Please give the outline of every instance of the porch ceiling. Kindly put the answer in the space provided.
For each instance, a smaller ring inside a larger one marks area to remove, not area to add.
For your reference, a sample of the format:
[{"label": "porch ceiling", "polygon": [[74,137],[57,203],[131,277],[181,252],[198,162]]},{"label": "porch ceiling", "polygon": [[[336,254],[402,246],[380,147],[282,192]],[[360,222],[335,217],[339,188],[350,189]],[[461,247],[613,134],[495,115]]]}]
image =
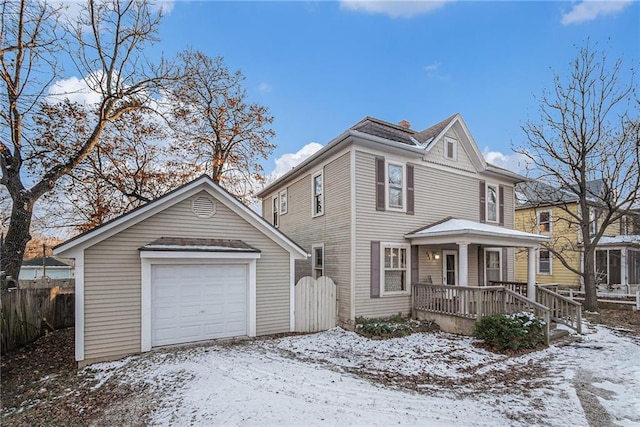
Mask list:
[{"label": "porch ceiling", "polygon": [[549,237],[544,236],[468,220],[452,218],[447,218],[443,220],[406,234],[404,237],[411,240],[411,245],[430,244],[441,244],[460,243],[479,244],[487,246],[516,247],[537,247],[540,243],[552,241]]}]

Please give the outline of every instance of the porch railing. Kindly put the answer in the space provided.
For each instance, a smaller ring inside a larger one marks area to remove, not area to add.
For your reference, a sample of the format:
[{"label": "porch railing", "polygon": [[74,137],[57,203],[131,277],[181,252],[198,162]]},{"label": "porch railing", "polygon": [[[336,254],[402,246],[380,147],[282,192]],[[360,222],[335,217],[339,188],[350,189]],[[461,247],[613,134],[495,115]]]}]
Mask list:
[{"label": "porch railing", "polygon": [[446,315],[478,320],[484,316],[500,314],[510,314],[524,311],[533,313],[538,317],[544,320],[546,326],[545,333],[545,339],[548,344],[550,329],[550,310],[543,305],[530,300],[523,296],[502,286],[494,286],[474,287],[439,285],[419,283],[413,285],[414,309]]},{"label": "porch railing", "polygon": [[523,296],[527,296],[527,283],[520,282],[514,281],[489,281],[489,286],[500,286],[510,290]]}]

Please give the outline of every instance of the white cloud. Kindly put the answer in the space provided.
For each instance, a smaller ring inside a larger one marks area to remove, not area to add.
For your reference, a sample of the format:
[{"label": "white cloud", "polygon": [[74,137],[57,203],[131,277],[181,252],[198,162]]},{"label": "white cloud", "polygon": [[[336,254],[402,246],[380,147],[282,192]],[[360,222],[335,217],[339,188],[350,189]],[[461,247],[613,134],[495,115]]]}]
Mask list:
[{"label": "white cloud", "polygon": [[440,61],[437,61],[424,67],[425,71],[429,72],[427,73],[432,73],[438,70],[442,64]]},{"label": "white cloud", "polygon": [[306,159],[321,149],[324,146],[315,142],[311,142],[302,147],[301,149],[294,153],[286,153],[279,157],[275,161],[276,167],[267,177],[267,183],[274,181],[286,173]]},{"label": "white cloud", "polygon": [[574,3],[573,7],[570,11],[565,13],[563,11],[561,22],[564,25],[578,24],[584,22],[593,20],[602,15],[617,14],[632,4],[634,0],[608,1],[595,1],[587,0],[580,2]]},{"label": "white cloud", "polygon": [[258,89],[262,92],[271,92],[272,88],[273,87],[269,84],[265,82],[261,82],[258,87]]},{"label": "white cloud", "polygon": [[73,102],[86,105],[92,105],[101,101],[101,94],[91,89],[85,79],[79,79],[76,77],[72,77],[55,82],[49,90],[47,98],[48,102],[59,102],[66,98]]},{"label": "white cloud", "polygon": [[496,151],[490,151],[488,147],[484,147],[483,154],[487,162],[520,174],[526,174],[527,168],[531,161],[528,157],[520,153],[503,154],[503,153]]},{"label": "white cloud", "polygon": [[452,0],[411,0],[407,1],[403,0],[396,1],[382,0],[341,0],[340,5],[341,9],[349,10],[374,14],[377,13],[385,14],[393,18],[409,18],[423,14],[427,14],[439,9]]}]

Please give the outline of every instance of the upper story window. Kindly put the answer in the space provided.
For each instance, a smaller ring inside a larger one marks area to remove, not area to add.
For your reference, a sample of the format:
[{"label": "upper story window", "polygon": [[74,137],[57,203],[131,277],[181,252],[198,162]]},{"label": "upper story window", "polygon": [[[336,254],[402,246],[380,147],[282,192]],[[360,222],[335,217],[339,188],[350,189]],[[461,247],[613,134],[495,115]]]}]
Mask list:
[{"label": "upper story window", "polygon": [[324,172],[320,171],[312,175],[312,216],[321,216],[324,212],[324,202],[323,173]]},{"label": "upper story window", "polygon": [[314,278],[317,279],[320,277],[324,276],[324,244],[319,244],[315,245],[312,245],[312,273]]},{"label": "upper story window", "polygon": [[457,160],[457,140],[453,139],[454,138],[445,137],[444,140],[444,157],[450,160]]},{"label": "upper story window", "polygon": [[494,222],[499,222],[498,201],[498,185],[491,184],[487,184],[486,189],[486,215],[487,221]]},{"label": "upper story window", "polygon": [[408,250],[409,246],[405,244],[390,244],[381,244],[381,275],[382,295],[389,294],[404,294],[410,292],[408,275],[409,269]]},{"label": "upper story window", "polygon": [[274,196],[272,200],[272,217],[273,221],[272,222],[275,227],[279,227],[279,213],[278,208],[279,208],[278,204],[279,204],[278,200],[278,196]]},{"label": "upper story window", "polygon": [[552,232],[551,210],[546,210],[537,212],[537,229],[539,233],[548,234]]},{"label": "upper story window", "polygon": [[404,208],[405,181],[404,176],[404,165],[388,162],[387,163],[387,204],[387,208],[392,209],[403,210]]},{"label": "upper story window", "polygon": [[288,203],[287,188],[279,193],[279,211],[280,215],[286,214],[288,210]]}]

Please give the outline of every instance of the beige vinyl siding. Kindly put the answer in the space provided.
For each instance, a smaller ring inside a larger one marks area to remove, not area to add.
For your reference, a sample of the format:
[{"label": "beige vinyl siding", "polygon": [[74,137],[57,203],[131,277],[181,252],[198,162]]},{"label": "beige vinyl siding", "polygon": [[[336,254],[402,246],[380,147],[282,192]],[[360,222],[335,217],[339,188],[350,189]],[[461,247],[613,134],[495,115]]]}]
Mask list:
[{"label": "beige vinyl siding", "polygon": [[[350,152],[346,152],[336,158],[312,169],[301,178],[285,187],[274,189],[274,193],[265,198],[266,202],[270,201],[273,194],[286,188],[288,193],[288,212],[280,217],[280,230],[310,253],[313,244],[324,244],[324,275],[333,279],[338,288],[338,315],[342,323],[348,321],[350,314],[350,226],[351,222],[350,161]],[[312,217],[312,188],[311,177],[319,170],[323,170],[324,214],[316,217]],[[296,280],[311,274],[311,260],[296,260]],[[265,213],[270,215],[270,207],[265,203]],[[267,220],[272,220],[268,215]]]},{"label": "beige vinyl siding", "polygon": [[[403,236],[411,231],[450,216],[477,221],[479,216],[479,205],[478,178],[432,168],[423,164],[416,164],[415,159],[407,162],[414,164],[415,196],[415,215],[408,215],[402,212],[376,211],[375,202],[375,155],[356,150],[356,196],[357,200],[356,223],[356,316],[372,317],[393,315],[399,312],[406,314],[410,312],[411,296],[386,296],[378,298],[370,298],[370,241],[409,243]],[[470,246],[469,252],[470,260],[469,276],[470,284],[477,282],[477,254],[472,253],[474,246]],[[442,265],[440,260],[437,267],[433,265],[424,272],[425,276],[431,273],[433,283],[442,283]],[[421,247],[420,262],[426,262],[423,258],[425,248]]]},{"label": "beige vinyl siding", "polygon": [[257,260],[257,334],[262,335],[289,331],[290,321],[289,295],[290,285],[289,269],[290,257],[289,253],[221,203],[216,201],[216,214],[208,219],[199,219],[191,212],[191,200],[199,195],[209,193],[201,192],[85,250],[85,359],[103,360],[137,352],[141,350],[141,265],[139,248],[161,237],[239,239],[261,250],[261,258]]},{"label": "beige vinyl siding", "polygon": [[[457,141],[457,160],[451,160],[445,157],[444,146],[444,138],[440,138],[425,156],[425,160],[428,162],[442,165],[475,173],[476,169],[472,162],[470,156],[462,142],[462,138],[458,136],[455,130],[452,128],[444,135]],[[454,127],[460,126],[456,124]]]}]

